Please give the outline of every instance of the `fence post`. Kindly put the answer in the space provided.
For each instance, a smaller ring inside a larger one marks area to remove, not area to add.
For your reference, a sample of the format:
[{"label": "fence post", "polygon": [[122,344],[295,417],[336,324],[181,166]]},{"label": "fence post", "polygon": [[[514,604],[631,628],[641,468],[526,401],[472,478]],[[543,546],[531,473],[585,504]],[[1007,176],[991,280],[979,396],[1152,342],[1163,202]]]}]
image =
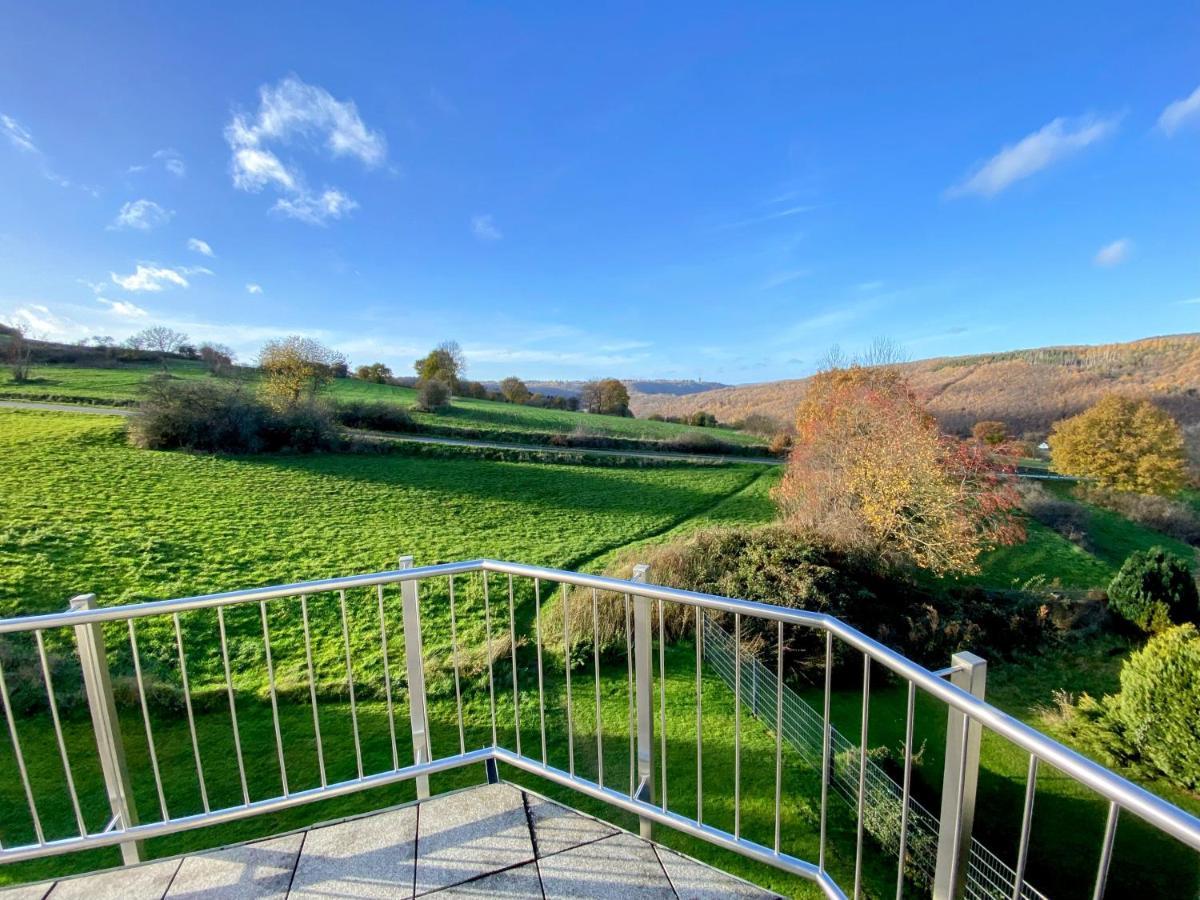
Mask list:
[{"label": "fence post", "polygon": [[[137,825],[139,821],[113,695],[102,623],[74,625],[83,681],[107,794],[114,822],[119,822],[122,829]],[[123,863],[127,865],[136,864],[144,858],[142,841],[129,841],[120,844]],[[96,594],[88,593],[70,599],[70,610],[86,610],[96,608]]]},{"label": "fence post", "polygon": [[[401,582],[403,629],[404,628],[410,720],[415,764],[432,762],[426,705],[426,693],[423,663],[423,651],[418,596],[419,583],[415,580]],[[430,796],[429,778],[426,774],[415,778],[417,798],[423,800]],[[399,557],[399,569],[408,569],[413,567],[413,557],[408,555]]]},{"label": "fence post", "polygon": [[[650,598],[634,594],[634,661],[637,737],[636,743],[638,784],[636,799],[650,803],[654,802],[655,789],[654,766],[654,735],[652,699],[653,687],[653,636]],[[649,565],[639,564],[633,567],[632,581],[645,583]],[[645,839],[652,839],[652,824],[649,819],[640,818],[640,834]]]},{"label": "fence post", "polygon": [[[965,714],[951,707],[949,711],[937,855],[933,896],[935,900],[950,900],[962,896],[967,871],[975,810],[982,725],[973,721],[968,724]],[[952,655],[950,682],[982,700],[985,696],[987,662],[973,653],[962,652]]]}]

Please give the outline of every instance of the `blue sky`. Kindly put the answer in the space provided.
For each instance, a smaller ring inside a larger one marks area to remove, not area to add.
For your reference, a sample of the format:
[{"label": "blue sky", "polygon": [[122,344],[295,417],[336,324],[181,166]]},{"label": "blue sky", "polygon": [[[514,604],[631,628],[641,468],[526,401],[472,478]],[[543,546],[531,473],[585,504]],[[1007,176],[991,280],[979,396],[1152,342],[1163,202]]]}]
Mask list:
[{"label": "blue sky", "polygon": [[0,33],[0,319],[25,321],[41,336],[62,340],[128,333],[159,322],[233,347],[247,360],[268,337],[302,332],[339,347],[357,364],[381,359],[402,371],[431,344],[451,337],[464,345],[473,377],[698,377],[736,383],[804,375],[834,342],[850,350],[885,335],[920,357],[1063,343],[1094,343],[1200,329],[1200,9],[1190,3],[921,4],[487,4],[469,5],[113,4],[7,4]]}]

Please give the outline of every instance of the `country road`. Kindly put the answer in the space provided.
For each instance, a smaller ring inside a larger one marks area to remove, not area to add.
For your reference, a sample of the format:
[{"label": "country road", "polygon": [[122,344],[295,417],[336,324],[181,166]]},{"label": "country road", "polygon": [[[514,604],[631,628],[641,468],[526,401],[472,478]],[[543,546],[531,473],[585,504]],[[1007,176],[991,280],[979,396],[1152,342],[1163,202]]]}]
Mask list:
[{"label": "country road", "polygon": [[[681,461],[695,464],[734,463],[774,466],[782,465],[783,461],[771,458],[706,454],[688,454],[667,452],[558,447],[548,445],[499,442],[441,436],[376,432],[353,429],[347,429],[351,434],[372,440],[384,440],[445,446],[531,452],[553,455],[580,455],[659,460]],[[129,416],[133,409],[126,407],[109,407],[26,401],[0,400],[0,408],[8,408],[102,415]]]}]

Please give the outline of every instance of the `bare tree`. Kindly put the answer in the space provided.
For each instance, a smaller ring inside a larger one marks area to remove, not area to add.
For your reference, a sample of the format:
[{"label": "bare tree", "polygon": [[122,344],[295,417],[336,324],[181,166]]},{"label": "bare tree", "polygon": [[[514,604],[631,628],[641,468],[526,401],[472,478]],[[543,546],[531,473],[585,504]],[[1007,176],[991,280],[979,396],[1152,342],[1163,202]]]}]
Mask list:
[{"label": "bare tree", "polygon": [[160,363],[165,373],[167,369],[166,364],[167,354],[178,353],[188,340],[188,336],[184,333],[172,329],[166,326],[154,326],[145,329],[129,339],[129,344],[137,349],[144,349],[159,354]]},{"label": "bare tree", "polygon": [[29,380],[32,365],[33,347],[29,327],[23,323],[15,322],[0,328],[0,336],[5,337],[4,350],[4,359],[14,382],[21,383]]}]

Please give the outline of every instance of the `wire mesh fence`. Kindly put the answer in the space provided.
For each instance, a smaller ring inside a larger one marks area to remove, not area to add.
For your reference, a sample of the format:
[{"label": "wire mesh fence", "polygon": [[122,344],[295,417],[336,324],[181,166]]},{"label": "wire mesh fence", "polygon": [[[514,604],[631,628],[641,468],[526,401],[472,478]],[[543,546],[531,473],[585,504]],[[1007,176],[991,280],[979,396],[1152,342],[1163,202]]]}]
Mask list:
[{"label": "wire mesh fence", "polygon": [[[864,808],[867,831],[888,854],[899,856],[903,789],[882,766],[868,757]],[[914,799],[910,799],[905,869],[908,879],[924,888],[932,885],[935,873],[939,827],[938,817]],[[824,725],[822,715],[784,684],[782,703],[783,738],[808,762],[818,769],[822,766]],[[995,900],[1012,897],[1016,874],[1014,869],[976,839],[971,840],[964,894],[968,900]],[[744,652],[740,657],[743,702],[750,712],[771,728],[775,725],[778,683],[775,673],[752,655]],[[829,787],[852,809],[857,809],[860,747],[831,726]],[[704,616],[704,659],[731,689],[735,679],[734,638],[708,615]],[[1045,896],[1025,881],[1019,896],[1025,900],[1046,900]]]}]

